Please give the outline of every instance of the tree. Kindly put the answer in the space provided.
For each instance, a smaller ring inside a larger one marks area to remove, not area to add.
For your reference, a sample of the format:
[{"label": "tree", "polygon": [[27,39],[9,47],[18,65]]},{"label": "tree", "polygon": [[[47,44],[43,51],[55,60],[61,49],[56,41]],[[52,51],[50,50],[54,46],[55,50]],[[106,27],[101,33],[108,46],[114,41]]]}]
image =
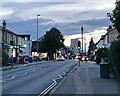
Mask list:
[{"label": "tree", "polygon": [[110,21],[111,20],[113,24],[113,28],[114,26],[116,30],[117,29],[119,33],[120,31],[120,1],[118,2],[116,2],[116,6],[114,10],[113,9],[112,13],[108,12],[110,13],[107,13],[108,17],[110,17]]},{"label": "tree", "polygon": [[89,43],[88,56],[89,56],[92,54],[92,50],[93,52],[95,48],[95,44],[92,37],[91,40]]},{"label": "tree", "polygon": [[46,33],[42,39],[40,43],[39,49],[40,47],[41,49],[41,51],[44,52],[48,52],[48,55],[50,59],[53,59],[53,57],[54,59],[53,54],[57,52],[56,51],[63,47],[64,47],[64,42],[63,44],[64,40],[63,35],[62,34],[59,30],[55,28],[51,28],[50,30],[46,32]]}]

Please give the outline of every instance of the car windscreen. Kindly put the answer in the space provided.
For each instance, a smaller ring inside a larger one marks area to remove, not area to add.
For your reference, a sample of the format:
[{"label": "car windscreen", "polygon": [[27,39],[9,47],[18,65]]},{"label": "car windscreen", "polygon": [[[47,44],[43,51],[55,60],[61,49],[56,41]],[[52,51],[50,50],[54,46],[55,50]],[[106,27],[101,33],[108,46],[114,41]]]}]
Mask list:
[{"label": "car windscreen", "polygon": [[59,55],[58,58],[62,58],[62,55]]}]

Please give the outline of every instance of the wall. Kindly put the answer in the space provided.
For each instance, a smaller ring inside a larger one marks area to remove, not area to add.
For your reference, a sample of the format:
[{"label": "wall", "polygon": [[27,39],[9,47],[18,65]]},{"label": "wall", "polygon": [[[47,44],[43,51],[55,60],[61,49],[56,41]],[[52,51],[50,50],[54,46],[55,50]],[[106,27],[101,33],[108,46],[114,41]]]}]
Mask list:
[{"label": "wall", "polygon": [[24,54],[31,55],[33,54],[31,54],[32,48],[32,41],[31,40],[29,41],[24,41],[24,44],[28,45],[26,46],[28,47],[24,48]]}]

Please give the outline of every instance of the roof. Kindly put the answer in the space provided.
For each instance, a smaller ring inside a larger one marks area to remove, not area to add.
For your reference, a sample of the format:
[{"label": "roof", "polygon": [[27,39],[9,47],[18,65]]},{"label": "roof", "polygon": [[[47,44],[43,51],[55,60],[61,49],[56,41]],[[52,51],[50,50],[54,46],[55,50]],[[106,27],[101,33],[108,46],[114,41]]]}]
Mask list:
[{"label": "roof", "polygon": [[32,36],[29,34],[17,34],[17,36]]},{"label": "roof", "polygon": [[17,35],[17,34],[7,29],[4,29],[2,26],[2,31],[5,31],[12,34]]}]

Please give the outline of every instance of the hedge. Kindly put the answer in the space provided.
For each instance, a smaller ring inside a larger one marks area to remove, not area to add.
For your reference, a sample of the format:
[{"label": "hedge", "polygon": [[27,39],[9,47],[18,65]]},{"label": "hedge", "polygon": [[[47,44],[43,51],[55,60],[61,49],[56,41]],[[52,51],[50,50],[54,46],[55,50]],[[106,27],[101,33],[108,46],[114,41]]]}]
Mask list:
[{"label": "hedge", "polygon": [[2,66],[7,66],[8,64],[9,57],[7,53],[3,50],[2,51]]},{"label": "hedge", "polygon": [[99,48],[96,52],[96,62],[97,64],[101,63],[101,58],[108,58],[108,48]]},{"label": "hedge", "polygon": [[109,58],[109,62],[111,65],[115,73],[116,77],[120,76],[120,40],[116,41],[114,41],[112,42],[110,47],[109,50],[109,56],[108,54]]}]

